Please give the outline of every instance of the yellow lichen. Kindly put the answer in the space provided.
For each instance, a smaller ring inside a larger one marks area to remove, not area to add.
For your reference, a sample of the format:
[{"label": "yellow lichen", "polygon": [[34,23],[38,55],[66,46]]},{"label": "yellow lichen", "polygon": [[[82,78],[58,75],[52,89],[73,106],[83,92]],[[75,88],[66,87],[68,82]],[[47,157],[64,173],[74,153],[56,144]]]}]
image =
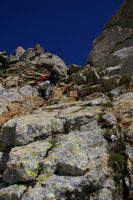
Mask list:
[{"label": "yellow lichen", "polygon": [[37,171],[33,171],[33,169],[26,169],[26,173],[30,176],[36,177],[37,175]]},{"label": "yellow lichen", "polygon": [[16,188],[18,188],[20,186],[16,184],[12,185]]},{"label": "yellow lichen", "polygon": [[80,157],[84,156],[82,154],[78,154],[79,158]]},{"label": "yellow lichen", "polygon": [[82,141],[81,144],[86,144],[86,142],[84,141]]},{"label": "yellow lichen", "polygon": [[64,144],[63,144],[58,147],[61,148],[62,148],[66,145]]},{"label": "yellow lichen", "polygon": [[44,177],[40,177],[36,178],[36,181],[44,181],[48,179],[50,177],[48,176],[42,176]]},{"label": "yellow lichen", "polygon": [[29,155],[32,157],[37,156],[37,153],[33,152]]},{"label": "yellow lichen", "polygon": [[54,185],[53,188],[56,189],[57,189],[57,185]]}]

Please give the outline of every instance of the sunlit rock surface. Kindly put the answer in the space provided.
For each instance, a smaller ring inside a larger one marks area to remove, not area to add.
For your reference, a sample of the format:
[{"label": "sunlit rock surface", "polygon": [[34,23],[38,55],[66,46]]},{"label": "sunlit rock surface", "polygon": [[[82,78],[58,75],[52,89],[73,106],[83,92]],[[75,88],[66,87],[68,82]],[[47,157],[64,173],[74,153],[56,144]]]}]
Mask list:
[{"label": "sunlit rock surface", "polygon": [[[62,59],[57,56],[50,53],[46,53],[40,45],[25,50],[23,47],[19,47],[8,57],[5,51],[0,52],[0,141],[0,200],[129,200],[133,199],[133,75],[133,29],[132,12],[133,4],[132,0],[125,0],[122,6],[110,20],[105,25],[100,35],[94,40],[87,64],[83,66],[78,66],[73,64],[67,67]],[[33,83],[37,79],[53,72],[57,77],[57,81],[56,85],[52,85],[53,90],[47,102],[39,96],[38,89]]]},{"label": "sunlit rock surface", "polygon": [[132,13],[133,8],[133,4],[132,0],[125,0],[120,8],[113,16],[104,26],[102,31],[98,37],[93,41],[92,49],[89,55],[88,62],[98,67],[112,67],[116,68],[116,66],[121,65],[121,69],[118,72],[122,74],[127,72],[133,74],[133,67],[132,69],[133,61],[132,55],[133,53],[133,11]]}]

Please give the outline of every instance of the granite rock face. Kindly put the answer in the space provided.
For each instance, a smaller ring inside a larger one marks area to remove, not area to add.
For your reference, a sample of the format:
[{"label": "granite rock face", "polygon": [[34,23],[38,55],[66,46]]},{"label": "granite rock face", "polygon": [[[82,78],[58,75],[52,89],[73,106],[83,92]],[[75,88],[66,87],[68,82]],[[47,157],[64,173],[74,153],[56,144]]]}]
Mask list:
[{"label": "granite rock face", "polygon": [[42,141],[38,141],[28,145],[14,148],[13,147],[9,155],[9,159],[7,164],[7,168],[4,173],[3,176],[3,180],[8,183],[11,184],[16,183],[29,182],[37,177],[39,168],[39,164],[41,160],[42,159],[46,156],[47,152],[51,147],[52,146],[50,143]]},{"label": "granite rock face", "polygon": [[102,31],[98,37],[93,41],[92,49],[89,56],[88,61],[90,63],[97,67],[103,67],[101,66],[108,67],[115,67],[119,65],[121,65],[121,69],[120,69],[119,73],[126,73],[127,71],[132,74],[133,74],[133,67],[132,69],[133,61],[132,55],[133,53],[133,11],[132,13],[133,8],[133,4],[132,0],[125,0],[120,8],[108,22],[104,26]]},{"label": "granite rock face", "polygon": [[[109,199],[113,199],[113,190],[115,190],[115,185],[111,175],[111,169],[108,163],[109,156],[107,148],[108,145],[106,140],[103,136],[104,132],[98,124],[98,120],[99,116],[102,111],[102,105],[99,100],[101,107],[94,103],[94,106],[87,105],[88,101],[79,101],[69,104],[62,104],[46,106],[38,111],[41,113],[28,115],[10,120],[4,124],[1,130],[1,143],[2,151],[8,151],[9,147],[11,148],[3,175],[3,182],[11,185],[10,188],[4,186],[0,191],[0,198],[6,199],[3,193],[8,191],[11,200],[12,198],[12,193],[17,196],[20,192],[19,187],[21,187],[21,183],[25,183],[26,188],[28,183],[28,190],[22,190],[22,199],[53,199],[74,199],[81,198],[88,199],[94,192],[94,197],[98,192],[101,193],[104,189],[108,195],[109,193]],[[15,191],[14,189],[14,184],[18,185]],[[34,187],[29,185],[34,181]]]},{"label": "granite rock face", "polygon": [[[23,116],[14,117],[2,125],[0,131],[0,147],[1,153],[0,162],[1,166],[0,170],[1,174],[0,199],[21,199],[26,200],[30,199],[41,200],[39,199],[72,200],[83,199],[104,200],[123,199],[124,191],[124,185],[115,181],[115,176],[120,176],[120,181],[125,180],[126,187],[132,188],[132,182],[128,181],[132,178],[132,169],[131,165],[132,159],[132,153],[131,149],[129,150],[130,141],[132,141],[132,125],[127,129],[126,124],[127,120],[131,120],[130,110],[132,105],[132,91],[123,94],[119,97],[115,96],[111,99],[104,93],[97,93],[87,96],[84,99],[62,104],[59,100],[56,104],[50,103],[46,103],[40,106],[40,108],[32,110],[30,114],[23,114]],[[125,174],[125,168],[123,168],[123,160],[118,163],[118,169],[120,166],[123,170],[121,172],[113,170],[112,157],[116,154],[123,156],[120,146],[125,144],[125,152],[129,158],[124,166],[128,170],[129,174]],[[127,141],[122,139],[126,130],[128,130],[127,135]],[[132,189],[129,189],[128,195],[132,196]],[[127,108],[123,105],[125,101],[128,102]],[[126,116],[125,109],[130,114]],[[109,149],[113,147],[112,153]],[[118,196],[118,186],[120,191]]]},{"label": "granite rock face", "polygon": [[[44,53],[43,49],[38,44],[33,48],[25,49],[19,47],[8,57],[5,52],[0,52],[0,141],[0,200],[129,200],[133,199],[133,94],[132,59],[133,45],[132,0],[125,0],[122,6],[104,27],[102,32],[94,42],[89,58],[89,64],[83,66],[71,65],[67,68],[64,62],[57,56],[50,53]],[[38,78],[49,73],[55,73],[58,77],[57,84],[53,87],[53,91],[48,101],[40,97],[37,88],[32,83]]]},{"label": "granite rock face", "polygon": [[1,189],[0,192],[0,197],[1,199],[10,200],[18,200],[22,199],[24,193],[27,189],[27,187],[23,185],[18,185],[20,186],[13,184],[15,185],[12,185],[6,188]]},{"label": "granite rock face", "polygon": [[[1,175],[0,182],[0,199],[4,200],[9,199],[37,200],[44,199],[49,200],[53,199],[58,200],[75,200],[80,199],[105,200],[124,199],[125,194],[132,197],[132,126],[132,80],[130,75],[104,75],[104,71],[97,70],[89,66],[74,72],[63,82],[58,82],[55,91],[62,91],[63,95],[52,96],[50,101],[46,102],[42,98],[37,97],[33,87],[28,85],[21,87],[8,89],[2,86],[0,90],[1,94],[0,99],[1,103],[0,150],[0,171]],[[90,95],[88,91],[82,98],[77,88],[77,94],[73,89],[80,86],[75,78],[77,73],[84,77],[86,82],[81,82],[83,87],[97,87],[97,84],[101,85],[101,90],[96,93],[94,89]],[[67,96],[69,94],[74,96]]]}]

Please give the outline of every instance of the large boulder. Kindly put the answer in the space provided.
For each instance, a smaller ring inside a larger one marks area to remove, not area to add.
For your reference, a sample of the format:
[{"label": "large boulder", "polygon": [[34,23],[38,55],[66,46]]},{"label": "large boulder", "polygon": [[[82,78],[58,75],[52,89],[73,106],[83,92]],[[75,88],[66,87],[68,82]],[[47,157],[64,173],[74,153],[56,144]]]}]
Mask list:
[{"label": "large boulder", "polygon": [[24,193],[27,189],[27,187],[23,185],[19,185],[13,184],[15,185],[12,185],[8,187],[4,188],[0,190],[0,199],[3,200],[20,200],[22,197]]},{"label": "large boulder", "polygon": [[9,159],[7,164],[7,168],[4,173],[3,176],[4,181],[10,184],[17,183],[28,182],[35,179],[38,175],[39,172],[40,162],[46,155],[48,150],[50,149],[52,145],[50,143],[42,141],[38,141],[36,142],[35,142],[25,146],[13,148],[10,153],[9,155]]},{"label": "large boulder", "polygon": [[38,61],[38,63],[44,67],[50,72],[54,73],[60,77],[58,78],[66,77],[67,75],[67,70],[68,70],[66,65],[64,61],[58,56],[56,55],[51,54],[53,53],[45,53],[45,55],[41,57],[40,58]]},{"label": "large boulder", "polygon": [[66,81],[66,83],[70,83],[72,82],[77,85],[83,85],[87,84],[90,85],[97,84],[99,82],[100,78],[100,77],[97,71],[95,71],[97,70],[89,66],[88,68],[86,65],[86,69],[82,68],[82,70],[76,72],[71,74]]},{"label": "large boulder", "polygon": [[0,149],[5,150],[12,146],[19,146],[27,144],[34,141],[37,138],[46,138],[51,135],[55,133],[63,133],[64,131],[64,127],[65,119],[60,119],[56,118],[57,112],[53,113],[41,112],[43,113],[37,114],[24,116],[17,118],[12,119],[5,123],[0,133],[0,142],[1,146]]},{"label": "large boulder", "polygon": [[68,69],[68,73],[69,75],[73,73],[75,73],[81,70],[82,70],[82,68],[84,67],[73,64],[71,64]]}]

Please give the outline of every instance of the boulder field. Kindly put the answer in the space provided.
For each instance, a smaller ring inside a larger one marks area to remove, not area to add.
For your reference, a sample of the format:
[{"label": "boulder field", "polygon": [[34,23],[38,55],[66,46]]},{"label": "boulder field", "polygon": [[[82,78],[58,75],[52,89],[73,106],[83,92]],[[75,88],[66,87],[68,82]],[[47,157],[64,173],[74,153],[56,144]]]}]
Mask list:
[{"label": "boulder field", "polygon": [[[32,48],[26,50],[19,46],[12,55],[7,56],[5,51],[0,53],[0,200],[129,200],[133,199],[133,59],[132,55],[133,51],[133,27],[132,14],[133,4],[132,0],[125,0],[121,7],[109,21],[105,25],[101,33],[94,41],[87,63],[83,66],[78,66],[74,64],[67,66],[63,60],[59,57],[50,53],[45,53],[39,44]],[[38,95],[37,87],[33,85],[35,80],[50,73],[54,73],[59,77],[56,86],[53,86],[53,91],[47,102]]]}]

